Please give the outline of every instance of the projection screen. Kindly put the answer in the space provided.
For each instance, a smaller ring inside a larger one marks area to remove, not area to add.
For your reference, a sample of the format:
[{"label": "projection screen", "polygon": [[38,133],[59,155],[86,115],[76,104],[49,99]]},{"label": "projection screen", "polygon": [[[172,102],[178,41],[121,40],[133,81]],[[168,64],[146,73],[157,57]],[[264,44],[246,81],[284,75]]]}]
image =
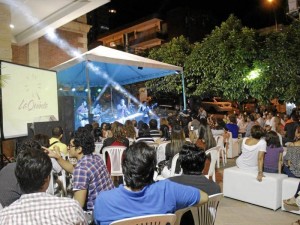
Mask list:
[{"label": "projection screen", "polygon": [[46,70],[32,67],[25,66],[3,61],[0,61],[1,76],[2,86],[1,90],[2,104],[1,106],[2,110],[2,122],[1,127],[4,139],[27,136],[27,123],[51,121],[55,121],[59,120],[58,115],[57,79],[55,71]]}]

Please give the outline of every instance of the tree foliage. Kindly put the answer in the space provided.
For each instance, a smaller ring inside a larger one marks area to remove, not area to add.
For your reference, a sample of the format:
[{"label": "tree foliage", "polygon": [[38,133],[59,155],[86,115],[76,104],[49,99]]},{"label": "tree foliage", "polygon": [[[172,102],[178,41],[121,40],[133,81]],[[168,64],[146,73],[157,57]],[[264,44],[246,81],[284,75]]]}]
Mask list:
[{"label": "tree foliage", "polygon": [[260,100],[277,98],[287,102],[300,102],[299,95],[300,97],[300,48],[299,50],[300,42],[300,21],[296,21],[281,32],[275,32],[268,35],[267,36],[260,52],[261,66],[263,70],[262,78],[255,84],[255,88],[252,87],[251,94]]},{"label": "tree foliage", "polygon": [[203,97],[208,96],[221,96],[228,99],[241,101],[247,98],[249,94],[248,87],[244,80],[253,67],[252,62],[258,56],[255,31],[251,29],[242,26],[241,21],[232,15],[224,22],[223,22],[220,27],[216,27],[209,36],[208,36],[200,43],[196,44],[191,54],[188,58],[186,63],[185,72],[188,90],[194,95]]},{"label": "tree foliage", "polygon": [[[192,48],[191,44],[183,36],[177,37],[179,38],[174,38],[169,42],[165,44],[161,45],[161,47],[156,49],[151,50],[148,57],[152,59],[171,64],[183,67],[186,59],[191,52]],[[182,82],[180,74],[176,74],[168,76],[162,78],[154,79],[146,82],[146,87],[150,89],[154,92],[166,92],[178,94],[182,91]]]},{"label": "tree foliage", "polygon": [[[257,99],[261,102],[267,102],[274,98],[288,102],[300,102],[300,26],[300,22],[296,21],[282,31],[269,33],[265,35],[259,35],[255,30],[243,27],[240,20],[231,14],[227,20],[213,30],[202,42],[192,45],[182,36],[173,40],[157,49],[151,50],[149,57],[156,60],[184,67],[184,71],[187,96],[197,96],[203,98],[210,96],[219,96],[231,100],[242,101],[252,97]],[[182,89],[181,75],[174,75],[146,82],[146,86],[154,92],[161,92],[180,93]],[[258,76],[254,79],[249,79],[249,73],[257,70]]]}]

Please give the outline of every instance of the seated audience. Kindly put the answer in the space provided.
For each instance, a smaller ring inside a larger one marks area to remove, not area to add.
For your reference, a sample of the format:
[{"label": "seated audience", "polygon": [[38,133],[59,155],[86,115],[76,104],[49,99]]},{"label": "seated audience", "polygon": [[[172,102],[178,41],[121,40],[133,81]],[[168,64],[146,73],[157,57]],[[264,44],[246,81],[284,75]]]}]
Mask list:
[{"label": "seated audience", "polygon": [[251,137],[247,138],[244,138],[242,144],[242,151],[241,155],[237,158],[236,163],[237,166],[242,169],[258,171],[257,179],[258,181],[262,181],[263,173],[263,165],[264,155],[266,151],[266,142],[263,138],[265,134],[263,128],[260,127],[260,125],[254,125],[251,129]]},{"label": "seated audience", "polygon": [[153,177],[156,166],[156,152],[144,142],[132,144],[125,152],[125,156],[123,160],[122,167],[124,175],[125,186],[121,184],[119,187],[109,191],[101,192],[96,198],[94,212],[94,220],[96,224],[107,225],[114,221],[126,218],[145,215],[158,214],[173,213],[177,210],[198,204],[202,204],[208,202],[208,197],[206,193],[196,188],[179,184],[171,181],[167,179],[162,181],[156,182],[153,181]]},{"label": "seated audience", "polygon": [[73,191],[74,197],[80,204],[83,209],[87,211],[92,211],[94,207],[94,201],[97,195],[102,191],[113,189],[114,187],[113,183],[105,165],[101,157],[98,155],[93,154],[95,149],[95,145],[93,137],[91,133],[88,130],[84,129],[81,131],[76,131],[73,136],[68,147],[69,157],[77,159],[77,163],[75,167],[68,161],[64,160],[60,155],[53,151],[49,151],[49,156],[56,158],[57,162],[68,172],[73,174]]},{"label": "seated audience", "polygon": [[156,119],[152,119],[149,121],[150,135],[153,138],[160,138],[161,136],[160,130],[158,130],[158,124]]},{"label": "seated audience", "polygon": [[[164,178],[166,178],[170,177],[172,160],[175,155],[181,151],[183,145],[187,143],[188,143],[185,138],[185,135],[183,130],[181,126],[179,125],[175,125],[172,130],[171,137],[171,143],[168,143],[166,146],[165,150],[166,166],[163,170],[161,174]],[[180,164],[178,160],[177,160],[175,172],[177,174],[179,174],[181,170]]]},{"label": "seated audience", "polygon": [[293,177],[300,178],[300,140],[293,142],[287,147],[287,151],[285,156],[284,157],[283,172],[289,176],[289,177]]},{"label": "seated audience", "polygon": [[281,144],[280,145],[280,140],[278,134],[274,131],[269,131],[266,135],[266,141],[267,145],[266,152],[264,158],[264,167],[263,171],[265,172],[272,173],[281,173],[282,163],[283,148]]},{"label": "seated audience", "polygon": [[151,137],[150,132],[149,126],[145,123],[142,123],[138,132],[138,139],[137,137],[136,142],[142,142],[140,141],[147,142],[153,142],[154,144],[154,139]]},{"label": "seated audience", "polygon": [[[3,207],[9,206],[11,203],[18,199],[19,199],[22,194],[21,188],[20,187],[17,181],[17,179],[14,173],[16,166],[16,162],[11,162],[13,163],[10,163],[0,170],[0,180],[6,182],[0,182],[0,204]],[[30,148],[39,149],[43,151],[42,147],[48,147],[49,145],[49,137],[46,135],[40,134],[36,134],[33,138],[29,138],[23,141],[21,145],[17,148],[17,155],[25,149]],[[52,172],[59,173],[62,169],[59,164],[55,160],[51,160],[52,164]],[[48,188],[47,192],[52,192],[55,190],[49,190]]]},{"label": "seated audience", "polygon": [[201,119],[200,123],[202,120],[203,122],[199,124],[198,134],[198,138],[195,144],[198,145],[196,146],[205,150],[207,150],[211,148],[216,147],[216,141],[212,134],[212,132],[209,126],[208,124],[207,126],[207,122]]},{"label": "seated audience", "polygon": [[[179,176],[171,177],[169,179],[174,182],[179,183],[186,185],[192,186],[206,192],[209,195],[217,194],[222,192],[219,185],[211,180],[207,179],[202,172],[205,166],[206,156],[205,152],[201,149],[192,144],[187,144],[183,146],[180,152],[179,160],[183,171],[183,174]],[[180,225],[193,225],[194,221],[191,212],[187,212],[182,216]]]},{"label": "seated audience", "polygon": [[233,114],[231,115],[229,115],[229,123],[226,124],[226,129],[227,127],[228,131],[232,133],[232,138],[238,138],[239,127],[237,125],[237,120],[235,115]]},{"label": "seated audience", "polygon": [[168,140],[170,139],[169,124],[167,119],[165,118],[160,118],[160,126],[161,138],[165,139],[163,140]]},{"label": "seated audience", "polygon": [[63,131],[62,127],[58,126],[52,129],[52,136],[49,141],[50,142],[50,146],[49,148],[53,150],[55,145],[57,147],[58,147],[60,152],[65,155],[68,155],[67,148],[66,144],[62,143],[61,140],[63,136]]},{"label": "seated audience", "polygon": [[83,224],[87,224],[84,214],[77,201],[67,198],[53,196],[45,192],[49,185],[52,166],[51,160],[47,154],[39,149],[33,148],[28,148],[19,153],[16,164],[15,175],[23,193],[19,200],[16,201],[9,206],[0,211],[0,225],[15,224]]}]

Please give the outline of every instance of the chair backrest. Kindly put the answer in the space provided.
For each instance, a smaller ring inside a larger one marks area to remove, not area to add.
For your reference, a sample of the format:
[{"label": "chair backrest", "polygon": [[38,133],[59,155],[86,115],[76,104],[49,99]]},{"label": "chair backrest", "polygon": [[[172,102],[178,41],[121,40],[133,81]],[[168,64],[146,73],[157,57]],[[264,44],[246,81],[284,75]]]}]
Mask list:
[{"label": "chair backrest", "polygon": [[174,214],[155,214],[153,215],[148,215],[135,217],[124,219],[112,222],[110,225],[165,225],[169,224],[170,225],[174,225],[176,220],[176,215]]},{"label": "chair backrest", "polygon": [[218,137],[217,135],[215,139],[216,139],[217,146],[218,146],[223,149],[224,149],[224,137],[222,135],[218,135]]},{"label": "chair backrest", "polygon": [[207,175],[206,176],[208,179],[210,175],[211,176],[212,176],[213,181],[216,182],[215,169],[218,157],[219,157],[219,146],[218,146],[211,148],[205,151],[206,155],[210,154],[211,156],[211,160],[209,170]]},{"label": "chair backrest", "polygon": [[156,150],[157,164],[161,161],[162,161],[166,159],[165,157],[165,153],[166,145],[171,142],[165,142],[163,143],[162,143],[158,146]]},{"label": "chair backrest", "polygon": [[183,214],[188,211],[191,211],[193,216],[194,222],[195,225],[214,225],[219,204],[220,201],[223,196],[223,193],[217,193],[219,194],[210,195],[209,198],[208,202],[200,206],[196,206],[184,208],[185,209],[177,210],[175,213],[177,218],[176,221],[175,225],[180,225],[180,221]]},{"label": "chair backrest", "polygon": [[175,174],[176,167],[177,161],[179,157],[179,153],[178,153],[173,156],[170,170],[170,176],[172,177],[176,175],[181,175],[182,173],[182,168],[181,171],[177,174]]},{"label": "chair backrest", "polygon": [[124,146],[109,146],[103,148],[103,158],[106,165],[106,156],[105,158],[106,153],[107,153],[110,159],[111,165],[111,176],[121,176],[123,175],[121,163],[122,163],[122,156],[125,149],[126,151],[126,147]]}]

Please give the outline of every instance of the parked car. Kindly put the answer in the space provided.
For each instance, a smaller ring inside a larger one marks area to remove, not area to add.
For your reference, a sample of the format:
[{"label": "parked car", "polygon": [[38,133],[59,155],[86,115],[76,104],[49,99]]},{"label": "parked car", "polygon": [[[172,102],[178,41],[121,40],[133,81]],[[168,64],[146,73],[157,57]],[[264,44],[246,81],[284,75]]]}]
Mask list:
[{"label": "parked car", "polygon": [[174,114],[172,115],[176,114],[176,110],[174,106],[170,105],[158,105],[158,106],[154,111],[156,112],[157,116],[162,117],[166,117],[171,114]]},{"label": "parked car", "polygon": [[201,104],[206,111],[210,113],[223,112],[229,112],[233,110],[232,103],[228,101],[223,101],[221,98],[215,97],[211,99],[204,99],[201,103]]}]

